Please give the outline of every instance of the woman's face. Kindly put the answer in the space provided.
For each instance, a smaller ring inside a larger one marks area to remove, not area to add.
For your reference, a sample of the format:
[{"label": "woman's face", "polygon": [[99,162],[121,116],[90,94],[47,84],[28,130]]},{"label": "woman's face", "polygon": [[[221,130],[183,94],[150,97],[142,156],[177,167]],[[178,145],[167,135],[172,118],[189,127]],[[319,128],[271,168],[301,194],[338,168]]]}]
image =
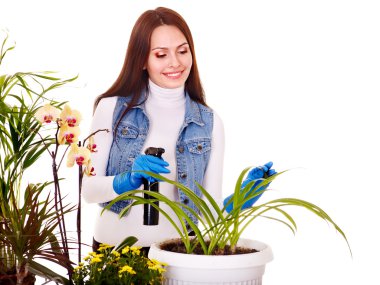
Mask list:
[{"label": "woman's face", "polygon": [[189,45],[184,35],[177,27],[170,25],[162,25],[154,30],[151,37],[151,44],[148,59],[145,67],[146,67],[150,79],[159,86],[165,88],[177,88],[184,85],[189,75],[192,64],[192,56]]}]

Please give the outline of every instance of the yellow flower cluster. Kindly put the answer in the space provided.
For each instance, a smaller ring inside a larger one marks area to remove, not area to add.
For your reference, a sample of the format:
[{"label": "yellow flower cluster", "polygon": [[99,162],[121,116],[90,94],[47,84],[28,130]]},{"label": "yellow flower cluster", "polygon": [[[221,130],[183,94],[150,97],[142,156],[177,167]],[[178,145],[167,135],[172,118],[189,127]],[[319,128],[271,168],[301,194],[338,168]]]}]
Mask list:
[{"label": "yellow flower cluster", "polygon": [[[127,265],[126,265],[122,267],[121,267],[119,271],[119,274],[124,273],[122,272],[127,272],[133,275],[133,274],[137,274],[136,273],[133,269],[133,268]],[[120,275],[118,276],[121,277]]]},{"label": "yellow flower cluster", "polygon": [[161,273],[165,272],[166,271],[163,267],[163,266],[167,266],[167,264],[165,263],[160,262],[154,259],[150,259],[152,260],[148,260],[147,265],[148,263],[148,268],[151,270],[155,270]]},{"label": "yellow flower cluster", "polygon": [[57,122],[59,130],[58,133],[58,144],[70,144],[70,150],[67,159],[67,166],[72,167],[75,163],[81,166],[85,166],[84,172],[87,176],[91,176],[95,175],[93,166],[92,168],[90,156],[92,152],[96,152],[96,145],[92,137],[89,138],[89,143],[85,148],[77,145],[80,133],[79,124],[82,118],[79,111],[71,109],[69,105],[64,105],[62,112],[57,108],[49,104],[47,104],[38,109],[35,115],[36,119],[42,123],[50,123],[54,121]]},{"label": "yellow flower cluster", "polygon": [[[87,261],[89,260],[90,262],[90,264],[98,263],[102,262],[102,258],[104,257],[104,254],[99,254],[95,252],[90,252],[88,256],[84,257],[84,260]],[[82,269],[82,268],[84,265],[84,263],[82,262],[75,268],[78,270]]]},{"label": "yellow flower cluster", "polygon": [[91,252],[84,258],[86,265],[84,263],[80,263],[74,270],[74,280],[82,280],[88,278],[97,284],[96,282],[108,274],[111,273],[107,278],[116,284],[141,284],[135,281],[145,280],[145,284],[148,279],[149,284],[161,284],[163,278],[162,273],[165,272],[164,266],[167,265],[156,260],[151,260],[141,254],[141,247],[135,246],[126,246],[119,251],[114,250],[113,246],[105,244],[101,244],[97,252]]},{"label": "yellow flower cluster", "polygon": [[119,252],[115,251],[112,251],[111,254],[113,254],[115,257],[117,261],[120,257],[121,256]]},{"label": "yellow flower cluster", "polygon": [[[95,252],[90,252],[88,256],[84,257],[84,260],[87,261],[89,260],[91,265],[92,264],[102,262],[102,258],[104,257],[104,254],[99,254]],[[75,267],[79,270],[84,266],[83,262],[81,262],[78,267]]]},{"label": "yellow flower cluster", "polygon": [[99,252],[103,252],[110,248],[114,247],[113,246],[106,244],[100,244],[99,248],[98,249]]},{"label": "yellow flower cluster", "polygon": [[122,254],[127,254],[128,252],[132,252],[132,254],[136,255],[140,255],[140,251],[141,247],[133,246],[131,247],[127,246],[122,249]]}]

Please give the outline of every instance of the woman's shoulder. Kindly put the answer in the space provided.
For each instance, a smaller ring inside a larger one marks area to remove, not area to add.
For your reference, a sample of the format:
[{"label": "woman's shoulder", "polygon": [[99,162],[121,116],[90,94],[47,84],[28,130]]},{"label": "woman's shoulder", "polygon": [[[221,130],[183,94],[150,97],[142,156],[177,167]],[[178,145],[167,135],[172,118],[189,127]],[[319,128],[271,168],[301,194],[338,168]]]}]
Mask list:
[{"label": "woman's shoulder", "polygon": [[211,115],[215,123],[216,121],[219,124],[223,124],[222,119],[218,113],[215,109],[209,106],[206,106],[202,104],[198,103],[199,108],[201,112]]},{"label": "woman's shoulder", "polygon": [[96,109],[107,110],[112,110],[114,109],[117,102],[118,97],[116,96],[112,96],[114,97],[110,97],[102,98],[99,102]]},{"label": "woman's shoulder", "polygon": [[224,124],[222,119],[218,112],[214,109],[208,106],[206,106],[199,104],[202,107],[200,107],[202,119],[205,121],[209,121],[212,122],[214,132],[218,132],[223,131],[224,127]]},{"label": "woman's shoulder", "polygon": [[213,111],[214,121],[218,123],[219,124],[223,124],[222,118],[221,117],[218,112],[217,113],[214,109]]}]

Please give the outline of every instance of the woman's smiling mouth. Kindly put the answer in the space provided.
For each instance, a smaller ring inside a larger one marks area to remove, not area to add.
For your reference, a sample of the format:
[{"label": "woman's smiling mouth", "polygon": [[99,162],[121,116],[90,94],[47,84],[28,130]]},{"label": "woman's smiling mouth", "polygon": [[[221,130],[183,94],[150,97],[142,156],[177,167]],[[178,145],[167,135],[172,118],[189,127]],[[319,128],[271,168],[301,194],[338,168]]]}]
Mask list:
[{"label": "woman's smiling mouth", "polygon": [[177,72],[163,73],[165,76],[171,79],[177,79],[181,77],[183,71],[179,71]]}]

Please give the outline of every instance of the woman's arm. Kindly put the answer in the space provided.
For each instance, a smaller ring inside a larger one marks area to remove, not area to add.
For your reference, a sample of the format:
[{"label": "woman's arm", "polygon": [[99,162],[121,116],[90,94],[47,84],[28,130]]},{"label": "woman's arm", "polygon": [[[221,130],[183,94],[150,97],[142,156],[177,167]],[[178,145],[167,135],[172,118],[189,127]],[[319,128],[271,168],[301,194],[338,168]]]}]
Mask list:
[{"label": "woman's arm", "polygon": [[100,129],[108,129],[110,132],[98,132],[94,137],[95,144],[97,145],[97,152],[91,154],[91,161],[96,175],[90,177],[84,176],[82,186],[82,196],[87,203],[98,203],[107,202],[117,197],[118,196],[113,189],[113,180],[114,176],[106,176],[106,171],[108,162],[109,154],[113,139],[112,124],[113,114],[117,99],[117,97],[112,97],[110,98],[106,98],[101,100],[98,105],[92,119],[91,132],[92,133]]},{"label": "woman's arm", "polygon": [[224,152],[225,142],[224,127],[223,123],[220,117],[214,112],[214,123],[212,137],[212,144],[210,158],[206,171],[204,178],[203,186],[210,194],[215,200],[219,206],[223,206],[222,191],[223,174]]}]

